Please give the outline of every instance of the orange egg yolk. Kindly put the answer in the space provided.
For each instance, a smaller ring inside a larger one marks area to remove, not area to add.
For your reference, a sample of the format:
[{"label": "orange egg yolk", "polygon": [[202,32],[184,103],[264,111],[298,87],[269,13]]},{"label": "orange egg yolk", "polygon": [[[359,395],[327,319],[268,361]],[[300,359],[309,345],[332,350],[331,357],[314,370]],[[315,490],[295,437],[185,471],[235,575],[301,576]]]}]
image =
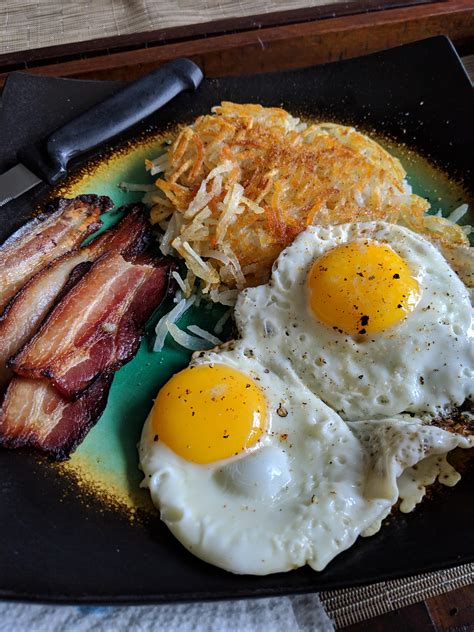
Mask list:
[{"label": "orange egg yolk", "polygon": [[228,458],[255,445],[264,432],[267,419],[267,404],[263,392],[249,376],[225,365],[203,365],[187,368],[173,376],[160,390],[151,413],[151,426],[156,440],[162,441],[178,455],[189,461],[204,464]]},{"label": "orange egg yolk", "polygon": [[420,287],[418,282],[413,276],[406,262],[389,245],[369,240],[363,240],[344,244],[336,247],[317,259],[313,264],[307,277],[310,305],[315,317],[328,326],[351,335],[368,335],[380,333],[402,321],[416,306],[420,297]]}]

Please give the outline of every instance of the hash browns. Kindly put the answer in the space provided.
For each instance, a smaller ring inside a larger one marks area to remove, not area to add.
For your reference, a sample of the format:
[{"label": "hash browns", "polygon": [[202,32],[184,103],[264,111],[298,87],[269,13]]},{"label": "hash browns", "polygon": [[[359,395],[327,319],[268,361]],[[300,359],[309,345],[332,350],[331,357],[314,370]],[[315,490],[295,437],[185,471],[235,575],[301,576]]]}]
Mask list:
[{"label": "hash browns", "polygon": [[425,216],[430,204],[426,200],[412,193],[401,163],[373,140],[350,127],[329,123],[307,124],[280,108],[266,108],[259,105],[223,102],[220,106],[214,107],[211,114],[199,117],[192,125],[183,127],[165,154],[146,164],[152,174],[161,174],[156,181],[157,191],[147,196],[152,203],[151,221],[160,225],[165,233],[160,247],[166,255],[174,248],[185,260],[189,272],[185,280],[186,296],[192,292],[196,278],[202,279],[201,290],[215,301],[226,302],[236,290],[267,282],[274,261],[282,250],[291,243],[298,233],[311,224],[327,225],[355,221],[383,220],[403,224],[420,232],[429,232],[453,243],[466,243],[466,237],[459,227],[440,218]]}]

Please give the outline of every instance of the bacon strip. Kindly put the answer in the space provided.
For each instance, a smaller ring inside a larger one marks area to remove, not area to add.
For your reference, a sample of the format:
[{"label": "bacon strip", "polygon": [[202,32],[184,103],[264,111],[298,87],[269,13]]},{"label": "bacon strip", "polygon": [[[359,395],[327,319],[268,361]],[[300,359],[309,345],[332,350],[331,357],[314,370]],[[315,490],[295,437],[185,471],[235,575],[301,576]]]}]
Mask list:
[{"label": "bacon strip", "polygon": [[168,260],[140,256],[133,262],[126,261],[120,254],[108,253],[99,258],[88,272],[56,306],[31,341],[10,361],[10,365],[17,374],[30,378],[47,378],[62,395],[69,399],[77,398],[104,370],[116,370],[132,358],[138,348],[144,325],[166,293],[171,265]]},{"label": "bacon strip", "polygon": [[90,234],[102,225],[99,219],[100,214],[110,209],[114,205],[108,196],[84,195],[71,200],[60,198],[51,203],[43,213],[29,222],[10,237],[0,248],[0,310],[3,310],[8,302],[24,284],[49,262],[76,247]]},{"label": "bacon strip", "polygon": [[[130,205],[124,208],[128,212],[117,225],[98,236],[90,244],[57,259],[35,275],[16,295],[10,302],[0,318],[0,391],[5,387],[13,372],[6,366],[7,360],[21,348],[36,332],[57,299],[59,293],[67,289],[65,285],[67,280],[70,289],[91,266],[76,266],[95,260],[105,252],[112,251],[123,253],[129,256],[140,253],[148,243],[150,236],[150,226],[145,218],[142,205]],[[74,269],[74,279],[70,276]]]},{"label": "bacon strip", "polygon": [[65,399],[45,380],[33,380],[15,377],[10,383],[0,408],[0,445],[9,448],[31,447],[46,453],[56,460],[64,460],[82,442],[86,435],[99,418],[105,408],[113,376],[112,372],[102,374],[78,400],[72,402]]}]

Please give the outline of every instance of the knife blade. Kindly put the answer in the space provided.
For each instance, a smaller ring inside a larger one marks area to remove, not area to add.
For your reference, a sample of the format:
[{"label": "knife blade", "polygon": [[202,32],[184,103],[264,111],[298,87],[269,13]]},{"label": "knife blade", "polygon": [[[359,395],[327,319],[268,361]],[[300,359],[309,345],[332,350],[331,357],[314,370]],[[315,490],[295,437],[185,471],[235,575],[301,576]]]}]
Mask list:
[{"label": "knife blade", "polygon": [[203,75],[199,67],[188,59],[179,59],[171,62],[134,82],[72,120],[35,145],[23,148],[18,154],[19,163],[0,175],[0,207],[44,181],[53,185],[65,176],[70,159],[86,152],[109,140],[154,112],[167,103],[183,90],[196,89],[202,81]]},{"label": "knife blade", "polygon": [[22,164],[19,163],[4,173],[0,175],[0,207],[31,189],[33,187],[42,182],[42,180]]}]

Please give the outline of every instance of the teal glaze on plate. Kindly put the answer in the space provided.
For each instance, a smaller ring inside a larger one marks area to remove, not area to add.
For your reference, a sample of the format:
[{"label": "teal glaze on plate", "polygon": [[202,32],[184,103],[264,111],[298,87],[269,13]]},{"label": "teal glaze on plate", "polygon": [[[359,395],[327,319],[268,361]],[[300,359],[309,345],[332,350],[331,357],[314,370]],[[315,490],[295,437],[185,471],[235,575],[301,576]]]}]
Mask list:
[{"label": "teal glaze on plate", "polygon": [[464,187],[450,179],[448,175],[431,164],[417,153],[398,144],[392,143],[384,139],[374,138],[388,151],[400,160],[407,173],[407,181],[412,187],[414,193],[427,199],[431,206],[429,213],[434,215],[439,209],[445,217],[462,204],[469,203],[469,211],[460,222],[461,225],[473,224],[473,217],[472,200]]},{"label": "teal glaze on plate", "polygon": [[[171,298],[157,312],[147,327],[147,332],[135,358],[119,370],[114,379],[106,409],[99,421],[64,467],[97,490],[132,508],[151,506],[147,493],[138,487],[142,477],[138,467],[137,444],[144,423],[159,389],[171,376],[188,364],[191,353],[177,345],[169,336],[161,353],[152,352],[154,326],[159,318],[174,305]],[[144,193],[123,191],[118,185],[122,182],[149,184],[156,180],[146,172],[144,166],[145,158],[153,158],[161,153],[163,138],[158,136],[130,146],[90,167],[79,177],[61,187],[60,194],[70,196],[87,193],[111,196],[117,208],[126,203],[139,201]],[[414,192],[429,199],[433,213],[440,209],[446,216],[464,202],[468,201],[462,187],[450,181],[446,175],[432,166],[421,156],[383,139],[383,145],[392,153],[401,159]],[[212,309],[193,308],[179,322],[181,327],[193,323],[211,331],[217,321],[227,308],[218,305]],[[112,212],[103,217],[105,229],[119,219],[119,213]]]}]

